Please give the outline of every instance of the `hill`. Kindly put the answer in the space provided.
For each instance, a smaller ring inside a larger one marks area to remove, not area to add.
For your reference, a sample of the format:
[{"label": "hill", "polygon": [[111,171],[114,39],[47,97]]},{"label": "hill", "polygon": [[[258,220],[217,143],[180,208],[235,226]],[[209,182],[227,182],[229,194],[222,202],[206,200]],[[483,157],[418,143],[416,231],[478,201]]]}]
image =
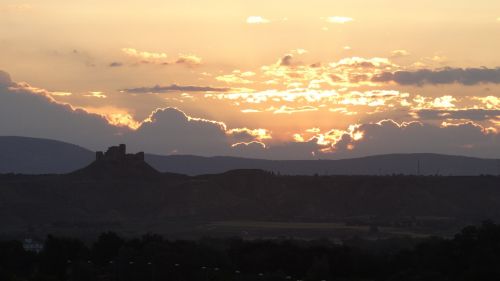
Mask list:
[{"label": "hill", "polygon": [[0,136],[0,173],[40,174],[59,174],[68,173],[81,168],[92,162],[95,157],[95,153],[82,147],[67,143],[53,140],[34,138],[7,136]]},{"label": "hill", "polygon": [[197,175],[222,173],[234,169],[260,169],[286,175],[390,175],[394,174],[413,175],[446,175],[461,176],[494,175],[500,174],[500,160],[492,159],[483,159],[470,157],[434,154],[390,154],[351,159],[333,160],[285,160],[281,161],[227,157],[204,157],[184,155],[161,156],[155,155],[146,155],[146,161],[158,170],[190,175]]}]

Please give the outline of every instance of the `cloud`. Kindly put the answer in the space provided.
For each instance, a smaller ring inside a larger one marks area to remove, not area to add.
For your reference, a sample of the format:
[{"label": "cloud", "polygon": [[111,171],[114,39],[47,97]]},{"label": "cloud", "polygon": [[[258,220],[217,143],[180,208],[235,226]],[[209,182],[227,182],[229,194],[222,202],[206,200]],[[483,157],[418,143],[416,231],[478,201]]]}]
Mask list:
[{"label": "cloud", "polygon": [[0,133],[3,135],[12,135],[55,139],[69,142],[84,146],[93,149],[102,148],[103,144],[111,143],[115,143],[116,137],[129,130],[124,127],[118,127],[110,125],[104,117],[96,114],[92,114],[84,110],[73,107],[67,104],[57,102],[50,96],[50,92],[40,89],[34,88],[25,83],[16,83],[12,81],[7,73],[0,71],[0,121]]},{"label": "cloud", "polygon": [[488,109],[499,108],[500,106],[500,97],[492,96],[488,96],[484,97],[474,97],[471,99],[481,101],[482,104]]},{"label": "cloud", "polygon": [[416,111],[419,119],[426,120],[436,120],[457,119],[462,120],[483,121],[492,119],[496,119],[500,120],[500,110],[476,109],[454,110],[437,110],[428,109]]},{"label": "cloud", "polygon": [[124,48],[123,47],[122,52],[131,57],[139,59],[144,63],[158,63],[165,62],[167,58],[168,57],[166,53],[158,52],[154,52],[140,51],[134,48]]},{"label": "cloud", "polygon": [[263,16],[250,16],[246,19],[246,23],[251,24],[263,24],[270,23],[270,20],[267,19],[262,17]]},{"label": "cloud", "polygon": [[107,94],[106,96],[103,92],[97,91],[91,91],[93,92],[88,92],[88,94],[85,94],[82,96],[89,97],[103,99],[107,98]]},{"label": "cloud", "polygon": [[403,50],[401,49],[399,50],[395,50],[391,52],[391,58],[399,58],[409,56],[410,54],[407,50]]},{"label": "cloud", "polygon": [[293,61],[293,55],[289,54],[285,55],[282,59],[281,57],[279,64],[281,66],[291,66]]},{"label": "cloud", "polygon": [[489,83],[500,84],[500,67],[491,69],[489,68],[446,68],[437,70],[423,69],[415,71],[406,71],[386,72],[379,74],[372,78],[372,82],[394,82],[403,85],[416,85],[421,86],[425,84],[437,85],[444,84],[451,84],[456,83],[464,85],[475,85],[483,83]]},{"label": "cloud", "polygon": [[[260,139],[270,139],[270,132],[263,129],[228,129],[224,123],[206,119],[190,117],[179,109],[171,108],[159,109],[155,111],[143,122],[139,124],[127,113],[111,115],[114,120],[109,120],[102,116],[58,102],[51,98],[50,92],[32,87],[25,83],[14,83],[6,72],[0,71],[0,135],[9,135],[37,137],[66,141],[92,149],[100,150],[117,143],[127,143],[134,150],[146,150],[153,153],[181,153],[203,155],[235,155],[232,145],[237,140],[256,141]],[[136,125],[136,131],[124,126],[115,126],[109,123],[123,124],[128,121]],[[88,94],[94,97],[104,95],[100,92],[92,92]]]},{"label": "cloud", "polygon": [[[428,107],[419,107],[414,111],[408,107],[403,113],[411,112],[418,122],[398,123],[392,120],[384,120],[380,122],[351,125],[347,129],[335,128],[322,134],[325,124],[314,125],[323,128],[296,132],[287,132],[289,139],[283,139],[283,135],[269,132],[265,123],[257,128],[229,128],[225,123],[203,118],[196,118],[176,108],[165,108],[156,110],[144,121],[137,121],[126,111],[102,116],[55,101],[52,97],[53,93],[22,83],[13,82],[8,74],[0,71],[0,133],[4,135],[16,135],[57,139],[70,142],[93,149],[102,149],[117,143],[126,143],[134,150],[145,150],[152,153],[163,154],[179,153],[209,156],[220,155],[275,159],[300,159],[354,157],[375,154],[425,152],[457,154],[485,157],[499,157],[500,143],[498,131],[483,124],[500,124],[499,118],[498,100],[494,95],[477,99],[477,103],[484,106],[489,105],[491,109],[460,109],[461,100],[450,96],[433,98],[423,102],[434,104]],[[298,90],[274,91],[243,94],[237,101],[250,103],[273,118],[279,117],[270,113],[292,113],[318,110],[329,111],[335,103],[343,106],[338,109],[350,112],[353,106],[385,107],[408,99],[408,94],[395,91],[342,92],[321,90]],[[209,87],[170,85],[172,86],[130,89],[139,93],[179,91],[202,91],[217,89]],[[411,120],[409,116],[391,115],[387,110],[380,115],[370,115],[370,121],[389,117],[399,120]],[[87,92],[91,97],[104,96],[103,92]],[[274,108],[263,102],[277,100]],[[111,124],[130,124],[132,128],[116,126]],[[303,101],[317,103],[305,107]],[[332,119],[330,124],[338,124],[339,119]],[[283,105],[284,101],[297,103]],[[91,110],[98,113],[105,112],[103,107],[102,111]],[[209,95],[227,95],[221,93]],[[263,107],[257,107],[261,101]]]},{"label": "cloud", "polygon": [[70,92],[51,92],[50,95],[53,96],[65,97],[66,96],[72,96],[72,93]]},{"label": "cloud", "polygon": [[180,54],[178,59],[177,59],[175,63],[178,64],[183,64],[187,65],[192,66],[200,65],[202,60],[201,58],[195,55],[188,55]]},{"label": "cloud", "polygon": [[107,66],[112,67],[119,67],[123,66],[123,63],[119,62],[112,62]]},{"label": "cloud", "polygon": [[229,84],[251,84],[254,82],[248,79],[248,78],[257,75],[253,72],[248,71],[246,72],[241,72],[240,70],[236,70],[231,73],[232,74],[220,75],[215,78],[215,79]]},{"label": "cloud", "polygon": [[26,3],[21,3],[17,4],[1,5],[0,6],[0,12],[24,12],[33,10],[35,8],[31,5]]},{"label": "cloud", "polygon": [[326,18],[326,21],[330,23],[343,24],[351,22],[354,20],[353,18],[341,16],[334,16]]},{"label": "cloud", "polygon": [[299,49],[295,49],[290,52],[295,53],[297,53],[295,54],[302,55],[308,53],[308,51],[302,48],[297,48]]},{"label": "cloud", "polygon": [[[162,52],[156,52],[140,51],[134,48],[123,48],[122,52],[128,56],[137,59],[139,63],[146,64],[170,65],[174,64],[192,66],[196,66],[201,64],[202,60],[201,58],[193,54],[179,54],[177,59],[169,60],[167,54]],[[122,66],[122,63],[118,62],[113,62],[108,66],[115,67]]]},{"label": "cloud", "polygon": [[256,140],[260,141],[268,139],[272,139],[271,132],[265,129],[259,129],[239,128],[234,128],[236,129],[231,129],[226,131],[226,134],[232,138],[234,143],[239,142],[251,142]]},{"label": "cloud", "polygon": [[154,111],[148,119],[135,131],[125,136],[125,140],[136,150],[143,150],[146,148],[153,153],[174,154],[218,155],[227,155],[231,145],[226,135],[226,127],[225,123],[191,117],[179,110],[174,108],[166,108]]},{"label": "cloud", "polygon": [[300,113],[305,112],[318,111],[318,108],[311,106],[303,106],[295,108],[283,105],[282,107],[276,108],[273,107],[267,110],[273,112],[273,114],[289,114]]},{"label": "cloud", "polygon": [[229,88],[219,88],[204,86],[181,86],[173,84],[169,86],[161,86],[157,85],[152,87],[147,87],[131,88],[120,90],[120,91],[128,93],[136,94],[151,93],[157,93],[180,92],[226,92],[230,90]]},{"label": "cloud", "polygon": [[342,139],[335,146],[335,151],[334,155],[338,157],[350,157],[392,153],[433,153],[465,155],[484,157],[498,157],[500,149],[500,139],[499,134],[489,132],[482,127],[472,122],[467,122],[454,125],[442,126],[437,126],[420,122],[398,123],[392,120],[384,120],[377,123],[364,124],[357,126],[355,132],[361,132],[363,137],[356,141],[349,135],[344,135]]},{"label": "cloud", "polygon": [[239,156],[244,157],[278,160],[290,160],[313,159],[318,155],[318,152],[322,147],[318,145],[316,139],[313,139],[305,142],[294,142],[294,141],[278,143],[270,145],[266,145],[260,142],[237,143],[237,144],[233,146],[234,153]]},{"label": "cloud", "polygon": [[0,89],[5,88],[7,88],[14,85],[13,81],[11,79],[10,75],[6,72],[0,70]]}]

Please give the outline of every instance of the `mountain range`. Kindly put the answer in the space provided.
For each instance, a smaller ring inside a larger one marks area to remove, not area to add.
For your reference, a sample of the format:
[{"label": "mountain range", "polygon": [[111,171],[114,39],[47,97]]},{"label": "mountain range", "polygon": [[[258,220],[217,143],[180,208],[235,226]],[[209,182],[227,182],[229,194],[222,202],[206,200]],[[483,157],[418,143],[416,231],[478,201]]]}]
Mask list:
[{"label": "mountain range", "polygon": [[[421,153],[423,154],[397,154],[379,155],[352,159],[330,160],[268,160],[218,156],[214,157],[206,157],[187,155],[161,155],[145,154],[145,161],[158,171],[189,175],[217,174],[237,169],[259,169],[285,175],[390,175],[394,174],[415,175],[448,175],[457,176],[500,175],[500,159],[484,159],[471,157]],[[87,166],[95,159],[95,152],[79,146],[59,141],[35,138],[8,136],[0,136],[0,173],[35,174],[65,174]]]}]

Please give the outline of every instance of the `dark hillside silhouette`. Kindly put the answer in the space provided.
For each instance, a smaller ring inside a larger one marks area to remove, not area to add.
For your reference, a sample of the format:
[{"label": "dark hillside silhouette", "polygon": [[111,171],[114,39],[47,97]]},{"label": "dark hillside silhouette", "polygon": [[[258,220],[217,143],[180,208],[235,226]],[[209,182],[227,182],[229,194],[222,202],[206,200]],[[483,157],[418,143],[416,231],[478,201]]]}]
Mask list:
[{"label": "dark hillside silhouette", "polygon": [[22,137],[0,136],[0,173],[42,174],[62,174],[72,172],[85,166],[92,162],[95,156],[94,152],[72,144],[51,140],[35,138]]},{"label": "dark hillside silhouette", "polygon": [[83,178],[104,179],[108,178],[111,179],[121,179],[125,178],[143,180],[150,179],[156,177],[160,177],[161,174],[144,161],[144,153],[142,152],[134,154],[126,154],[126,145],[122,144],[118,146],[111,147],[105,152],[96,152],[96,159],[88,166],[70,174],[71,176]]},{"label": "dark hillside silhouette", "polygon": [[146,160],[154,167],[160,171],[167,171],[190,175],[212,174],[221,173],[235,169],[260,169],[290,175],[390,175],[394,174],[417,175],[471,176],[480,175],[500,175],[500,160],[490,159],[482,159],[470,157],[422,153],[420,154],[395,154],[381,155],[350,159],[334,160],[285,160],[281,161],[271,160],[251,159],[231,157],[204,157],[185,155],[162,156],[154,155],[146,155]]},{"label": "dark hillside silhouette", "polygon": [[43,234],[54,229],[64,232],[78,233],[116,229],[134,233],[151,229],[161,233],[181,237],[223,233],[251,233],[255,236],[303,235],[297,229],[317,229],[324,235],[358,235],[379,236],[436,234],[445,235],[466,224],[488,219],[500,219],[500,177],[492,176],[470,177],[420,176],[286,176],[263,170],[251,169],[234,170],[223,173],[191,177],[178,174],[158,172],[143,160],[143,154],[127,154],[123,145],[111,148],[105,153],[97,152],[95,161],[86,167],[66,175],[0,175],[0,221],[5,222],[3,232],[8,233],[22,232],[30,228]]}]

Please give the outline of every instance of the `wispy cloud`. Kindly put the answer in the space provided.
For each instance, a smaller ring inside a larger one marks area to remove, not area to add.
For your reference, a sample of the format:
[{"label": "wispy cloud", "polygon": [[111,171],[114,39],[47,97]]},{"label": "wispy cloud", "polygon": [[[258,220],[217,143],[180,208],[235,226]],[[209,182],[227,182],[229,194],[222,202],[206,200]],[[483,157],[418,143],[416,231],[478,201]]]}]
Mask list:
[{"label": "wispy cloud", "polygon": [[354,21],[354,19],[349,17],[341,16],[333,16],[326,18],[326,21],[330,23],[343,24],[348,23]]},{"label": "wispy cloud", "polygon": [[407,50],[399,49],[400,50],[395,50],[391,52],[391,58],[397,58],[409,56],[410,54]]},{"label": "wispy cloud", "polygon": [[140,51],[134,48],[124,48],[123,47],[122,52],[131,57],[137,58],[141,60],[143,62],[161,62],[165,61],[168,57],[166,53],[158,52],[156,52]]},{"label": "wispy cloud", "polygon": [[[168,60],[168,54],[161,52],[156,52],[140,51],[134,48],[123,48],[122,52],[128,56],[137,59],[139,63],[148,64],[170,65],[175,64],[180,64],[189,66],[193,66],[200,65],[202,61],[200,57],[193,54],[179,54],[177,58]],[[120,62],[113,62],[108,66],[113,67],[118,67],[124,65]]]},{"label": "wispy cloud", "polygon": [[180,92],[226,92],[230,90],[229,88],[220,88],[205,86],[182,86],[174,84],[168,86],[162,86],[158,85],[151,87],[145,87],[133,88],[123,89],[119,91],[135,94],[156,93]]},{"label": "wispy cloud", "polygon": [[107,66],[112,67],[119,67],[123,66],[123,63],[119,62],[112,62]]},{"label": "wispy cloud", "polygon": [[30,4],[24,3],[25,4],[20,3],[18,4],[12,4],[1,6],[0,7],[0,12],[4,11],[9,12],[24,12],[28,11],[33,10],[34,7]]},{"label": "wispy cloud", "polygon": [[200,65],[202,61],[203,60],[199,57],[195,55],[189,54],[190,55],[180,54],[178,59],[176,60],[176,64],[182,64],[195,66],[193,65]]},{"label": "wispy cloud", "polygon": [[475,85],[483,83],[489,83],[500,84],[500,67],[495,69],[485,68],[447,68],[435,70],[425,69],[414,71],[407,71],[385,72],[374,77],[371,81],[378,82],[395,82],[402,85],[420,85],[429,84],[433,85],[458,83],[464,85]]},{"label": "wispy cloud", "polygon": [[249,24],[264,24],[272,22],[270,20],[265,18],[261,16],[249,16],[246,21]]},{"label": "wispy cloud", "polygon": [[107,94],[106,96],[103,92],[99,91],[91,91],[93,92],[88,92],[90,93],[83,95],[86,97],[98,98],[102,99],[107,98]]},{"label": "wispy cloud", "polygon": [[51,92],[50,94],[53,96],[65,97],[66,96],[70,96],[73,94],[70,92]]}]

